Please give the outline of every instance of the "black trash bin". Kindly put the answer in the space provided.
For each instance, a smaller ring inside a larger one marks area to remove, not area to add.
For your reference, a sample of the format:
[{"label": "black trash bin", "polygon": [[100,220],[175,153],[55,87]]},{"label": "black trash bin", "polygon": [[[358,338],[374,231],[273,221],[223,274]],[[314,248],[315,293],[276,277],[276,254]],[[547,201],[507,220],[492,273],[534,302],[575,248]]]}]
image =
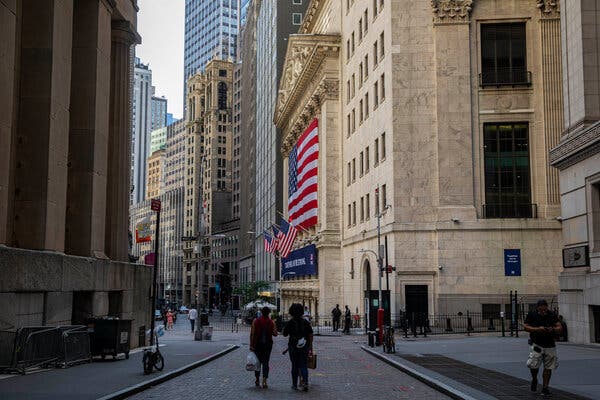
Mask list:
[{"label": "black trash bin", "polygon": [[92,356],[100,356],[104,359],[106,355],[112,355],[115,359],[118,354],[124,353],[127,360],[129,358],[131,329],[131,320],[124,319],[102,318],[97,318],[88,320],[88,331],[90,334]]},{"label": "black trash bin", "polygon": [[375,345],[375,340],[374,335],[376,334],[372,331],[369,331],[367,332],[368,336],[368,346],[370,347],[374,347]]},{"label": "black trash bin", "polygon": [[208,313],[201,313],[200,316],[200,326],[208,326],[209,324],[208,315],[209,317]]}]

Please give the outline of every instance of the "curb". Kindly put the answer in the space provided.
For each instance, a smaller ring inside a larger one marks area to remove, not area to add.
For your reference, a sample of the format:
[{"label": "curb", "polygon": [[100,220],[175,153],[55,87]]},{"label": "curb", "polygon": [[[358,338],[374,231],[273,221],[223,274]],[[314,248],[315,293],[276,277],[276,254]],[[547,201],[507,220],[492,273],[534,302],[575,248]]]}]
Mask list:
[{"label": "curb", "polygon": [[458,390],[439,380],[422,373],[410,367],[377,352],[365,346],[361,346],[361,349],[381,360],[393,367],[403,372],[424,383],[430,387],[456,400],[477,400],[477,399],[465,393]]},{"label": "curb", "polygon": [[230,345],[229,347],[217,353],[190,364],[184,366],[154,378],[124,389],[99,398],[97,400],[117,400],[124,399],[133,395],[141,392],[151,387],[167,381],[183,374],[208,363],[221,357],[239,348],[239,345]]}]

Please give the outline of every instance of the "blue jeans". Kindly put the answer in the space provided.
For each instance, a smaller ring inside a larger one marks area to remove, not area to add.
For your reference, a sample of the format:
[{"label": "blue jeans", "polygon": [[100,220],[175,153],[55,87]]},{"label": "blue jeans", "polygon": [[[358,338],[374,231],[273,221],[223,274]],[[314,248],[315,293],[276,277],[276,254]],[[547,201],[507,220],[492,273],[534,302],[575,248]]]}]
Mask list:
[{"label": "blue jeans", "polygon": [[308,385],[308,370],[307,366],[308,354],[308,349],[298,349],[294,347],[290,346],[289,349],[289,354],[292,365],[291,371],[292,379],[292,383],[294,387],[297,387],[297,382],[299,374],[301,374],[304,383]]}]

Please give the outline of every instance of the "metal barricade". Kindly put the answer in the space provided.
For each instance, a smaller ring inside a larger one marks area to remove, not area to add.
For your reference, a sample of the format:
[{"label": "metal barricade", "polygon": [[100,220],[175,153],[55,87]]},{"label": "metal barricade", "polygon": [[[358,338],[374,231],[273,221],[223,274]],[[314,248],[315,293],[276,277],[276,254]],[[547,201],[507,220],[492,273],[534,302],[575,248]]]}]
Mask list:
[{"label": "metal barricade", "polygon": [[13,368],[19,372],[24,374],[29,370],[35,368],[53,365],[59,360],[61,349],[60,351],[61,342],[60,333],[56,327],[27,327],[18,329],[16,344],[13,359]]},{"label": "metal barricade", "polygon": [[1,330],[0,333],[0,371],[4,371],[10,369],[13,365],[13,359],[16,341],[17,335],[16,331]]},{"label": "metal barricade", "polygon": [[58,365],[62,367],[68,367],[79,363],[90,362],[92,361],[90,342],[90,337],[86,326],[78,325],[80,326],[65,326],[57,328],[61,333],[61,338],[62,344],[61,348],[62,352]]}]

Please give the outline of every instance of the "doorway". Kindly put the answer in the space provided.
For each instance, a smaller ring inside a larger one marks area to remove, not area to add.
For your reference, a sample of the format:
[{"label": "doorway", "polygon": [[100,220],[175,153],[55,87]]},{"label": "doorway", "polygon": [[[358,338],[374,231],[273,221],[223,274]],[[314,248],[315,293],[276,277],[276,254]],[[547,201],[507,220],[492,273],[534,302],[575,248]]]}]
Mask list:
[{"label": "doorway", "polygon": [[405,301],[407,318],[411,321],[415,318],[420,318],[428,316],[428,285],[405,285]]},{"label": "doorway", "polygon": [[590,305],[593,317],[594,323],[593,328],[594,330],[593,335],[594,333],[594,337],[593,339],[595,343],[600,343],[600,306],[594,305]]}]

